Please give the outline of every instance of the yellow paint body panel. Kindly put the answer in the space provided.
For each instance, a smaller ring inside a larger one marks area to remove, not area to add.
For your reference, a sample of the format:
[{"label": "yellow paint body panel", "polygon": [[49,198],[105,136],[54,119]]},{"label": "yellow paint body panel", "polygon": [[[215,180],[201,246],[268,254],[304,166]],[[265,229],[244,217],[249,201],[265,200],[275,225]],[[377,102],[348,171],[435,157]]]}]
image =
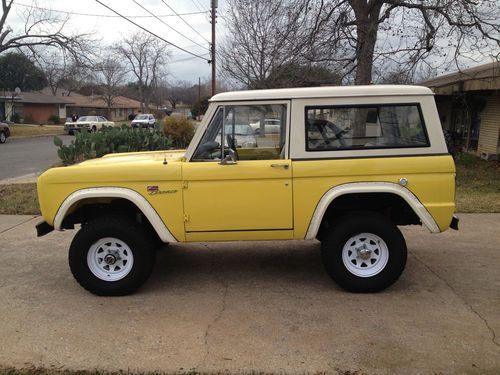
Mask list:
[{"label": "yellow paint body panel", "polygon": [[[184,209],[187,216],[185,226],[186,232],[241,231],[272,230],[293,230],[292,173],[291,168],[273,167],[272,164],[285,164],[291,167],[291,160],[269,160],[263,161],[253,160],[251,161],[240,161],[234,165],[221,165],[217,162],[199,162],[183,163],[183,178],[187,183],[187,187],[184,191]],[[251,239],[259,236],[254,233],[248,232]]]},{"label": "yellow paint body panel", "polygon": [[316,206],[323,195],[332,188],[343,184],[359,182],[385,182],[398,183],[400,178],[408,178],[407,188],[419,199],[433,217],[442,232],[449,227],[455,208],[454,198],[455,192],[455,166],[451,156],[426,156],[424,157],[383,157],[379,158],[322,160],[297,161],[293,163],[294,213],[294,238],[299,239],[304,238]]},{"label": "yellow paint body panel", "polygon": [[[42,216],[52,226],[59,207],[70,194],[81,189],[99,187],[119,187],[131,189],[142,195],[159,215],[166,227],[178,241],[272,240],[304,238],[316,207],[322,196],[333,187],[348,183],[363,182],[387,182],[396,183],[403,177],[409,180],[407,188],[415,195],[433,217],[442,232],[448,228],[455,208],[454,201],[455,168],[451,156],[392,157],[294,161],[288,160],[256,160],[240,161],[235,165],[221,165],[216,162],[184,162],[184,152],[154,152],[123,154],[108,156],[69,167],[50,169],[39,178],[38,191]],[[171,191],[167,194],[149,195],[146,186],[157,186],[160,191]]]},{"label": "yellow paint body panel", "polygon": [[[38,178],[38,193],[42,215],[49,225],[53,225],[55,217],[60,206],[67,197],[74,192],[85,188],[106,187],[119,187],[131,189],[139,193],[151,204],[175,238],[180,241],[184,241],[184,230],[182,196],[182,162],[178,160],[183,157],[183,152],[175,153],[153,152],[114,155],[85,162],[74,166],[50,169]],[[177,190],[170,194],[148,195],[147,186],[157,185],[160,190]],[[168,164],[162,164],[166,157]]]}]

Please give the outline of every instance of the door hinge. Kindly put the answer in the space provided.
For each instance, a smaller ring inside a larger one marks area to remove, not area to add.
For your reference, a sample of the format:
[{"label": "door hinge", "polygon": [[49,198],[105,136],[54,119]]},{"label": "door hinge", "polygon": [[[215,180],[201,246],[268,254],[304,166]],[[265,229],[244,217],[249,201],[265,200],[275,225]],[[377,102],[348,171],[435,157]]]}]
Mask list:
[{"label": "door hinge", "polygon": [[182,187],[184,188],[182,189],[187,189],[188,187],[188,181],[183,181]]},{"label": "door hinge", "polygon": [[188,214],[184,214],[184,221],[185,223],[189,222],[189,215]]}]

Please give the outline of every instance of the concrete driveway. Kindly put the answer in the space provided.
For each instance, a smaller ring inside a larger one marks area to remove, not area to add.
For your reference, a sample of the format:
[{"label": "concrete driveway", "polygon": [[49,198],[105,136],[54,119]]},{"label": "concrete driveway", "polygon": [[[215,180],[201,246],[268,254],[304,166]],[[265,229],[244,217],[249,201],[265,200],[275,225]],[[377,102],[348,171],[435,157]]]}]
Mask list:
[{"label": "concrete driveway", "polygon": [[455,374],[459,373],[500,374],[500,214],[461,215],[461,230],[432,236],[420,227],[404,229],[410,252],[406,270],[398,283],[385,292],[372,295],[350,294],[340,290],[326,275],[321,266],[318,242],[269,242],[174,245],[160,252],[154,274],[145,287],[133,296],[114,298],[95,297],[79,287],[70,274],[66,258],[73,232],[52,233],[40,239],[35,239],[34,226],[38,220],[30,217],[1,217],[0,286],[0,366],[26,367],[31,365],[53,368],[180,372],[194,371],[207,372],[217,371],[302,373],[309,372],[340,373],[357,370],[367,374],[392,373]]}]

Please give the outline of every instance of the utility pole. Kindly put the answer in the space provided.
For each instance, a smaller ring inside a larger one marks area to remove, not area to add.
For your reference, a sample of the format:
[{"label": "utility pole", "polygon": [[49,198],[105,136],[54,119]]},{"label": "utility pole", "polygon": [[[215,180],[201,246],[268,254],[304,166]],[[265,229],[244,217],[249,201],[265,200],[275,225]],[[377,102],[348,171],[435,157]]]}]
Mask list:
[{"label": "utility pole", "polygon": [[198,103],[200,103],[201,97],[201,77],[199,77],[198,82]]},{"label": "utility pole", "polygon": [[216,9],[218,5],[218,0],[211,0],[211,14],[212,34],[211,53],[212,75],[212,97],[216,92]]}]

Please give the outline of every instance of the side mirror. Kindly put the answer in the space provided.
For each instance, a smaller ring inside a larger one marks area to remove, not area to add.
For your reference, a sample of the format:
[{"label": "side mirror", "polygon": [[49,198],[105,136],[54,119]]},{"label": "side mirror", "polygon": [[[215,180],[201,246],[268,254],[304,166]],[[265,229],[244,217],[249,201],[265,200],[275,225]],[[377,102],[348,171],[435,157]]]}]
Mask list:
[{"label": "side mirror", "polygon": [[221,160],[220,165],[233,165],[237,164],[236,158],[236,154],[234,150],[230,148],[228,150],[228,155]]}]

